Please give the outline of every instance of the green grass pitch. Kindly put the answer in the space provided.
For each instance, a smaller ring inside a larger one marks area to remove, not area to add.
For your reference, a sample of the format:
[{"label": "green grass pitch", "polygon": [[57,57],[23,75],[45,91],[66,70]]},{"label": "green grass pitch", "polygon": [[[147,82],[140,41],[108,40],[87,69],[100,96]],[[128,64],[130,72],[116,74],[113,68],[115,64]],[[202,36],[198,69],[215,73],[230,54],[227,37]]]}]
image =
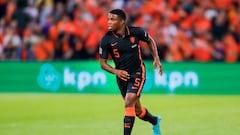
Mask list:
[{"label": "green grass pitch", "polygon": [[[99,95],[77,94],[0,94],[0,135],[122,135],[123,110],[124,105],[120,95]],[[141,98],[142,104],[148,108],[151,113],[160,115],[164,118],[161,122],[162,135],[239,135],[240,131],[240,96],[212,95],[156,95],[142,94]],[[150,124],[137,119],[136,119],[132,134],[133,135],[151,135],[152,133]]]}]

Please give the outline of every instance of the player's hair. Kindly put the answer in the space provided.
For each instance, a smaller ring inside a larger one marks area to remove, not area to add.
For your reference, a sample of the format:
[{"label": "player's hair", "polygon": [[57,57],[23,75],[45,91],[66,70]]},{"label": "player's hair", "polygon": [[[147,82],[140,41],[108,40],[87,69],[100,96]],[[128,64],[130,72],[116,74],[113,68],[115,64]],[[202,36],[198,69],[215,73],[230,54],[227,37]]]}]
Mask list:
[{"label": "player's hair", "polygon": [[117,15],[119,17],[125,21],[126,21],[126,13],[121,9],[114,9],[109,12],[109,13]]}]

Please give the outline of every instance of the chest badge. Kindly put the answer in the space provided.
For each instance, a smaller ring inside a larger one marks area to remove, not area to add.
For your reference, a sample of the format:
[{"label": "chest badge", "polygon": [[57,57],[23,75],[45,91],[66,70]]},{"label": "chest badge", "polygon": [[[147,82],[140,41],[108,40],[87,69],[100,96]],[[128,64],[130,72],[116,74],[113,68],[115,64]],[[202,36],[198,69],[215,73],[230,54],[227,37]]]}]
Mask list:
[{"label": "chest badge", "polygon": [[130,37],[130,41],[133,45],[135,42],[135,37]]}]

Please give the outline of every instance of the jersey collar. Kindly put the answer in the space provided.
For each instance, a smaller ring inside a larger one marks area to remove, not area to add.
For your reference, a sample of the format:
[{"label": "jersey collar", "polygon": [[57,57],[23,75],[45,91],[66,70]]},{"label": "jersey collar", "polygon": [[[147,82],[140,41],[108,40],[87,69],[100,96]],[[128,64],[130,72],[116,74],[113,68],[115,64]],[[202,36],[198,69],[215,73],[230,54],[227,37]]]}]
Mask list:
[{"label": "jersey collar", "polygon": [[[130,35],[130,31],[128,26],[125,26],[125,36],[122,37],[122,38],[123,38]],[[121,37],[120,35],[116,34],[113,32],[112,31],[113,36],[117,38],[121,38]]]}]

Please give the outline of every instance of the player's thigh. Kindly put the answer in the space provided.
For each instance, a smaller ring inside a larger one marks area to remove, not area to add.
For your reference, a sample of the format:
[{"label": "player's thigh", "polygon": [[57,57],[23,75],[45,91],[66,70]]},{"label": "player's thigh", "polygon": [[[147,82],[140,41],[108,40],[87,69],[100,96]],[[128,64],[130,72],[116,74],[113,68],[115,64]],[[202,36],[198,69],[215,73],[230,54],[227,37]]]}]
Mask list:
[{"label": "player's thigh", "polygon": [[136,102],[138,99],[137,94],[135,93],[129,93],[129,91],[126,95],[125,100],[125,106],[128,107],[135,107],[136,103]]},{"label": "player's thigh", "polygon": [[120,91],[123,98],[125,99],[125,97],[127,92],[128,82],[124,81],[119,78],[117,78],[117,81],[118,87]]}]

